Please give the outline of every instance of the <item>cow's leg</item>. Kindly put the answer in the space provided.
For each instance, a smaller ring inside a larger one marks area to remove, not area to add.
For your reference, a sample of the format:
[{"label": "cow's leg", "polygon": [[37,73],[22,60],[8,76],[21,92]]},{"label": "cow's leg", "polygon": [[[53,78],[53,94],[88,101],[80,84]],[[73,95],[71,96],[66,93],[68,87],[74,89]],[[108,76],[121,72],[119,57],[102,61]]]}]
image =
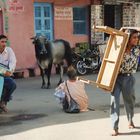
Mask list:
[{"label": "cow's leg", "polygon": [[48,81],[47,86],[48,90],[49,89],[51,84],[50,83],[50,79],[52,66],[52,64],[51,62],[48,66],[47,73],[46,73]]},{"label": "cow's leg", "polygon": [[60,69],[60,79],[58,85],[60,85],[63,81],[63,74],[64,68],[63,70],[63,65],[59,65]]},{"label": "cow's leg", "polygon": [[45,80],[45,76],[44,78],[45,74],[45,71],[41,68],[40,68],[42,80],[42,84],[41,88],[45,88],[45,83],[46,85]]}]

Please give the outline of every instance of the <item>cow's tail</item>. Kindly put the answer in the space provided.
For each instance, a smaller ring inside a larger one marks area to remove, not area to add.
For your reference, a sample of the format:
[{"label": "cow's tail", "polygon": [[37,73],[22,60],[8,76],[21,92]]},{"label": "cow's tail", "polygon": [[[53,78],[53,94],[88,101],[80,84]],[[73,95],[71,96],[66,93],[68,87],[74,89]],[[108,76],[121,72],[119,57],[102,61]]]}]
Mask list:
[{"label": "cow's tail", "polygon": [[65,53],[64,58],[66,59],[68,66],[72,65],[72,50],[69,42],[64,40],[63,41],[65,48]]}]

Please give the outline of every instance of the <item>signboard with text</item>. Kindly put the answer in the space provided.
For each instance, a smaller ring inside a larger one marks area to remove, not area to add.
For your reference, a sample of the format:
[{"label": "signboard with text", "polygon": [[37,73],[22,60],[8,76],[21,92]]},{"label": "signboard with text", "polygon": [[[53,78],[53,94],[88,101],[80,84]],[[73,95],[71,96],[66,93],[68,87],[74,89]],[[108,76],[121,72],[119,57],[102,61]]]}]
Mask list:
[{"label": "signboard with text", "polygon": [[8,11],[8,12],[12,13],[16,13],[16,14],[20,12],[23,12],[24,10],[24,6],[18,1],[20,0],[9,0],[7,9]]},{"label": "signboard with text", "polygon": [[73,19],[73,15],[72,8],[70,7],[55,7],[54,11],[55,15],[54,13],[55,19],[56,20],[72,20]]}]

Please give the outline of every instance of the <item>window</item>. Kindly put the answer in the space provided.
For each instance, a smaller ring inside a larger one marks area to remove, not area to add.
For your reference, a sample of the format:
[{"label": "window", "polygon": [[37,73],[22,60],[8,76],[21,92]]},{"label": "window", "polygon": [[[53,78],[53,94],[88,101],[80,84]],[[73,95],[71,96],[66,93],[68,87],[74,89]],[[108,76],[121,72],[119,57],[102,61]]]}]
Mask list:
[{"label": "window", "polygon": [[86,7],[74,7],[73,10],[73,33],[76,34],[87,34],[87,20],[88,22],[87,18],[88,8]]}]

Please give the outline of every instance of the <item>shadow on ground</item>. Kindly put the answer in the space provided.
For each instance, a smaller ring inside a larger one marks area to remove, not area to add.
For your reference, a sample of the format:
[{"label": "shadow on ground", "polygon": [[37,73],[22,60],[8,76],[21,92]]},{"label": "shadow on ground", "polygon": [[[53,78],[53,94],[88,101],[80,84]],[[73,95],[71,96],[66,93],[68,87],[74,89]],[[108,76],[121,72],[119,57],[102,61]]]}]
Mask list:
[{"label": "shadow on ground", "polygon": [[[56,76],[52,76],[52,77],[51,81],[52,85],[51,89],[40,89],[41,85],[41,79],[40,77],[36,77],[25,79],[18,79],[16,80],[17,84],[17,89],[14,95],[13,101],[12,101],[8,104],[9,112],[10,113],[4,114],[0,114],[0,136],[5,135],[13,134],[25,131],[32,129],[41,127],[46,126],[58,124],[63,124],[82,121],[96,119],[104,118],[109,117],[109,109],[110,95],[107,93],[105,93],[101,90],[91,86],[90,85],[86,86],[86,89],[88,94],[90,111],[82,113],[74,114],[67,114],[63,112],[60,104],[58,104],[53,95],[55,86],[59,80],[59,76],[58,75]],[[96,79],[96,75],[87,75],[86,78],[94,80]],[[140,113],[139,112],[140,103],[136,103],[136,113]],[[125,113],[123,109],[121,111],[121,115]],[[123,108],[123,105],[121,105],[121,108]],[[66,77],[63,78],[66,79]]]}]

